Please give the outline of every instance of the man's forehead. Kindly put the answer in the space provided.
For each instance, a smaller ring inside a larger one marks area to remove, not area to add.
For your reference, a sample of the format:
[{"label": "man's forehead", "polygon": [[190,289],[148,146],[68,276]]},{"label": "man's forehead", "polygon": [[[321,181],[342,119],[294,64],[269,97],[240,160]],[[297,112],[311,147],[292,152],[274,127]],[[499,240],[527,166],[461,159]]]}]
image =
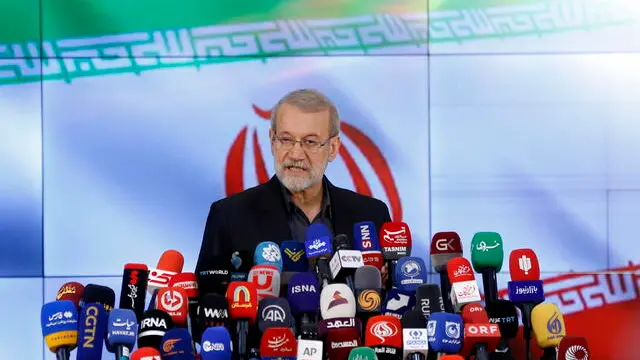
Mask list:
[{"label": "man's forehead", "polygon": [[277,123],[278,132],[286,132],[298,135],[310,136],[315,135],[320,136],[328,134],[330,125],[330,112],[328,108],[320,111],[305,111],[288,104],[283,104],[276,119]]}]

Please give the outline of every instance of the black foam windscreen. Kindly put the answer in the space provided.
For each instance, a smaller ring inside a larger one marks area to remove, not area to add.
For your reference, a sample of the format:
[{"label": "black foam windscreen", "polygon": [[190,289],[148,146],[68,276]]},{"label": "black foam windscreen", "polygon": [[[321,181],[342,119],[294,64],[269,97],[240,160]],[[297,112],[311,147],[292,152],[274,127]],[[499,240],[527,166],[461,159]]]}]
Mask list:
[{"label": "black foam windscreen", "polygon": [[213,256],[210,262],[210,265],[200,270],[196,275],[197,277],[198,287],[200,294],[215,293],[224,295],[231,279],[232,266],[229,260],[228,256]]},{"label": "black foam windscreen", "polygon": [[356,289],[381,289],[382,287],[381,273],[377,267],[370,265],[366,265],[356,269],[354,277],[354,283]]},{"label": "black foam windscreen", "polygon": [[258,307],[258,327],[261,332],[264,332],[267,328],[274,327],[292,327],[294,321],[288,301],[285,298],[279,297],[277,298],[265,298],[260,301]]},{"label": "black foam windscreen", "polygon": [[517,309],[511,301],[499,299],[486,305],[485,309],[489,317],[490,323],[498,324],[501,333],[501,337],[505,339],[511,339],[516,337],[519,328]]},{"label": "black foam windscreen", "polygon": [[347,235],[343,234],[339,234],[334,237],[333,242],[333,246],[334,252],[340,250],[345,250],[352,249],[352,246]]},{"label": "black foam windscreen", "polygon": [[162,310],[152,309],[144,312],[140,319],[140,325],[138,333],[138,348],[147,347],[151,347],[160,350],[160,345],[162,338],[166,332],[174,327],[174,325],[170,315]]},{"label": "black foam windscreen", "polygon": [[401,319],[401,322],[403,329],[425,329],[427,325],[427,319],[419,308],[416,308],[409,310],[405,313]]},{"label": "black foam windscreen", "polygon": [[83,295],[81,299],[81,305],[89,303],[98,303],[104,306],[107,311],[113,310],[115,303],[115,294],[114,290],[106,286],[99,285],[93,284],[89,284],[85,287]]},{"label": "black foam windscreen", "polygon": [[220,326],[229,327],[229,305],[226,297],[216,293],[209,293],[202,296],[198,304],[197,313],[197,319],[198,327],[201,331],[202,334],[207,327]]},{"label": "black foam windscreen", "polygon": [[428,319],[431,313],[436,312],[440,312],[444,311],[444,305],[439,285],[433,284],[424,284],[419,286],[416,290],[416,307],[421,310],[424,316]]}]

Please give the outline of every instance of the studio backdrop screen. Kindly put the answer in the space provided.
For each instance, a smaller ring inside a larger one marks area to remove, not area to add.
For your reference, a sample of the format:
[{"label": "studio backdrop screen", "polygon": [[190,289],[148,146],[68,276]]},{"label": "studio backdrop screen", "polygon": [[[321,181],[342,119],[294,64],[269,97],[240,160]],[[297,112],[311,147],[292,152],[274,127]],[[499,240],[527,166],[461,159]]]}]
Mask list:
[{"label": "studio backdrop screen", "polygon": [[[394,220],[408,222],[414,237],[413,255],[429,259],[429,242],[434,232],[453,230],[461,235],[468,256],[471,237],[477,231],[497,231],[503,236],[505,254],[516,248],[534,248],[540,260],[547,298],[564,312],[568,333],[588,337],[595,358],[625,360],[640,346],[626,340],[640,337],[640,245],[636,239],[640,199],[640,9],[635,0],[449,0],[287,1],[283,0],[223,1],[26,0],[0,3],[0,316],[6,324],[0,332],[2,358],[42,359],[54,357],[43,344],[39,320],[41,304],[53,300],[60,285],[69,281],[107,285],[119,292],[123,264],[133,262],[154,266],[164,249],[177,249],[185,255],[185,272],[194,270],[210,202],[266,181],[274,172],[268,137],[268,111],[286,93],[297,88],[316,88],[330,97],[340,109],[343,148],[326,173],[334,184],[385,200]],[[497,280],[503,296],[509,276],[505,265]]]}]

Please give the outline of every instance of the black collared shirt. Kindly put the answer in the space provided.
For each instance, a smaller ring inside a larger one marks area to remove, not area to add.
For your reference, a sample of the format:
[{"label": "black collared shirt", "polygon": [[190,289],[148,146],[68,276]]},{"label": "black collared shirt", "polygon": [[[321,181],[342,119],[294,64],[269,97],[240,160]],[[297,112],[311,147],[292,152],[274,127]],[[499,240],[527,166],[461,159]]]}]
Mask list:
[{"label": "black collared shirt", "polygon": [[284,196],[288,219],[289,226],[293,239],[301,242],[305,242],[305,236],[307,228],[311,223],[318,223],[326,225],[333,237],[330,197],[327,184],[323,179],[323,197],[321,206],[321,210],[311,222],[304,212],[293,202],[290,191],[285,186],[281,184],[282,191]]}]

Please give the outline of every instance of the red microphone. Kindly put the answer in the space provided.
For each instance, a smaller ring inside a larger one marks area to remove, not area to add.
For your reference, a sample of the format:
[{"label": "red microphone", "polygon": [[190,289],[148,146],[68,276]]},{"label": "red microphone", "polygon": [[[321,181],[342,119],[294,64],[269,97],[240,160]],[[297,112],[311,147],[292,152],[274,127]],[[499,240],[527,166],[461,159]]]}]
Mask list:
[{"label": "red microphone", "polygon": [[402,328],[400,319],[389,315],[377,315],[379,316],[374,316],[369,319],[365,330],[365,346],[373,349],[376,353],[387,354],[393,357],[401,357],[402,341]]},{"label": "red microphone", "polygon": [[179,327],[185,326],[186,324],[188,313],[188,297],[184,289],[175,287],[166,287],[158,290],[156,301],[156,308],[169,314],[174,324]]},{"label": "red microphone", "polygon": [[247,356],[247,340],[249,329],[249,323],[253,324],[256,320],[258,308],[258,298],[256,286],[252,282],[238,281],[229,283],[226,293],[226,297],[229,304],[229,314],[231,319],[236,320],[238,325],[237,329],[238,339],[238,353],[241,358]]},{"label": "red microphone", "polygon": [[558,348],[558,360],[589,360],[589,350],[588,346],[587,341],[584,337],[578,336],[565,336],[560,342]]},{"label": "red microphone", "polygon": [[297,343],[294,332],[290,328],[282,327],[274,327],[270,328],[267,328],[262,335],[260,346],[260,354],[262,358],[295,358],[297,355]]},{"label": "red microphone", "polygon": [[362,342],[359,331],[359,328],[355,328],[341,328],[329,329],[326,336],[324,345],[327,350],[328,359],[347,359],[352,349],[361,346]]},{"label": "red microphone", "polygon": [[[407,224],[403,222],[384,222],[381,227],[379,236],[380,244],[383,256],[386,261],[388,266],[389,274],[395,274],[395,266],[400,258],[411,255],[412,240],[411,233]],[[393,280],[394,276],[387,276],[387,289],[391,289],[393,286]]]},{"label": "red microphone", "polygon": [[480,302],[481,299],[478,287],[472,267],[469,261],[462,257],[457,257],[447,262],[447,269],[449,280],[451,284],[451,289],[450,296],[452,305],[457,313],[466,304],[476,302]]},{"label": "red microphone", "polygon": [[[461,353],[465,356],[475,356],[475,360],[489,360],[489,353],[494,352],[500,341],[501,335],[498,325],[489,323],[488,315],[484,308],[478,309],[477,303],[467,307],[463,311],[463,318],[466,314],[463,342],[463,349]],[[475,320],[482,320],[476,323]],[[470,320],[469,324],[466,319]]]},{"label": "red microphone", "polygon": [[487,313],[483,306],[479,303],[470,303],[463,307],[461,315],[464,323],[489,323],[490,321]]},{"label": "red microphone", "polygon": [[56,296],[56,300],[69,300],[73,302],[76,306],[76,307],[80,308],[80,302],[82,298],[84,291],[84,286],[77,282],[67,282],[60,287],[58,291]]},{"label": "red microphone", "polygon": [[182,288],[187,296],[188,304],[188,313],[186,325],[189,332],[193,338],[199,338],[200,334],[194,334],[194,328],[193,324],[195,324],[197,320],[197,312],[199,300],[199,289],[195,273],[189,272],[183,272],[173,275],[169,281],[169,287]]},{"label": "red microphone", "polygon": [[435,271],[439,273],[441,290],[442,294],[445,294],[443,301],[445,312],[453,313],[454,311],[449,295],[451,290],[451,285],[448,279],[446,265],[452,259],[458,257],[462,257],[463,253],[462,245],[460,237],[456,232],[449,231],[447,232],[437,232],[432,238],[430,246],[430,258]]},{"label": "red microphone", "polygon": [[171,277],[176,274],[182,272],[184,262],[184,258],[182,254],[175,250],[166,250],[161,256],[156,267],[157,268],[150,269],[147,287],[148,292],[152,294],[157,290],[168,286]]},{"label": "red microphone", "polygon": [[510,254],[509,261],[509,265],[511,281],[508,282],[508,292],[510,301],[520,308],[522,316],[523,330],[523,336],[525,344],[525,351],[527,358],[530,358],[531,350],[532,327],[531,314],[533,307],[543,302],[545,298],[544,294],[543,283],[540,279],[540,268],[538,259],[535,253],[532,249],[525,248],[513,250]]},{"label": "red microphone", "polygon": [[151,347],[143,347],[138,349],[131,354],[130,360],[161,360],[161,356],[160,352],[156,349]]}]

